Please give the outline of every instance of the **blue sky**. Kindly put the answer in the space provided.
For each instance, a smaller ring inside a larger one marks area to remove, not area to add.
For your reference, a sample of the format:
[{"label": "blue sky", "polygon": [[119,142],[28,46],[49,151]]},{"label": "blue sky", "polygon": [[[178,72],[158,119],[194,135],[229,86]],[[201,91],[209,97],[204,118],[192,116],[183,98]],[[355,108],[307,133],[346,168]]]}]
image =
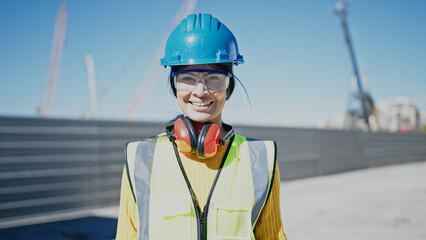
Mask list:
[{"label": "blue sky", "polygon": [[[36,107],[41,104],[46,83],[54,26],[61,5],[64,1],[68,7],[68,24],[53,117],[78,119],[83,115],[89,116],[89,94],[84,56],[92,53],[95,64],[98,106],[98,119],[125,120],[125,108],[132,100],[162,40],[172,28],[173,18],[180,6],[181,1],[111,1],[91,0],[55,1],[23,1],[2,0],[0,6],[0,116],[36,116]],[[230,123],[303,127],[316,127],[319,122],[346,111],[350,89],[351,63],[339,20],[332,10],[337,1],[325,0],[321,1],[309,0],[292,1],[280,0],[253,1],[199,0],[193,12],[210,13],[230,28],[237,38],[240,51],[246,62],[235,68],[235,73],[246,87],[251,103],[251,107],[242,88],[238,87],[224,109],[223,119]],[[366,68],[370,82],[370,90],[375,102],[405,96],[417,103],[421,112],[426,110],[426,1],[418,0],[406,1],[388,0],[370,1],[364,0],[350,1],[348,21],[358,63]],[[146,100],[136,113],[138,121],[166,121],[180,112],[175,99],[170,92],[167,81],[168,69],[162,69],[161,74],[150,92],[145,96]]]}]

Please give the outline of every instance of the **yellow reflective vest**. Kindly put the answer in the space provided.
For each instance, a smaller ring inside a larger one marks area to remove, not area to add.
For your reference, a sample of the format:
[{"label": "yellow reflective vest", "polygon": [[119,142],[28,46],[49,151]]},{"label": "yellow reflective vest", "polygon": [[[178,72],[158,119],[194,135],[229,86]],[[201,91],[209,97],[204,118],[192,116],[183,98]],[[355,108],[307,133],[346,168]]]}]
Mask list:
[{"label": "yellow reflective vest", "polygon": [[245,239],[254,239],[253,229],[260,214],[269,196],[276,164],[276,149],[275,142],[250,139],[237,135],[230,139],[227,150],[211,189],[206,204],[202,211],[198,206],[192,189],[179,158],[178,150],[173,142],[170,142],[166,134],[161,134],[156,137],[142,141],[129,143],[126,148],[126,168],[133,195],[137,204],[139,213],[138,239]]}]

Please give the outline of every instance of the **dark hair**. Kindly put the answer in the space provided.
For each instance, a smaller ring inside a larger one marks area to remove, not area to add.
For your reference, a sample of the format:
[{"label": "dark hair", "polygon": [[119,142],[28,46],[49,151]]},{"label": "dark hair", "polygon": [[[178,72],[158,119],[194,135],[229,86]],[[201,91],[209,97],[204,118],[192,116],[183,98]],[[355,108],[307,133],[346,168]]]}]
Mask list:
[{"label": "dark hair", "polygon": [[[212,68],[219,71],[231,73],[231,76],[229,85],[227,90],[226,91],[227,95],[226,100],[228,100],[232,94],[234,90],[235,86],[235,77],[233,73],[233,63],[222,63],[218,64],[209,64]],[[183,67],[181,66],[172,66],[169,78],[169,82],[171,87],[171,89],[175,97],[177,96],[177,92],[175,87],[174,84],[174,80],[172,76],[172,73],[178,71]]]}]

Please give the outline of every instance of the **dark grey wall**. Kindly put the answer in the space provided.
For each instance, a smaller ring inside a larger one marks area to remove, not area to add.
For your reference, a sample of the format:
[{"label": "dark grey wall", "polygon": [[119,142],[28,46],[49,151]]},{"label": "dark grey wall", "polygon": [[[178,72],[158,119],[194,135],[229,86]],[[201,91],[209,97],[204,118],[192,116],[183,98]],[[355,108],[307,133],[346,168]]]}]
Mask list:
[{"label": "dark grey wall", "polygon": [[[158,123],[58,120],[0,117],[0,223],[29,216],[48,214],[54,212],[98,207],[118,204],[120,183],[123,166],[123,148],[126,142],[146,138],[163,131],[163,125]],[[370,133],[305,129],[255,127],[236,126],[237,133],[243,135],[256,138],[277,140],[278,149],[278,161],[282,180],[290,180],[395,163],[400,163],[426,160],[426,134],[404,134]]]}]

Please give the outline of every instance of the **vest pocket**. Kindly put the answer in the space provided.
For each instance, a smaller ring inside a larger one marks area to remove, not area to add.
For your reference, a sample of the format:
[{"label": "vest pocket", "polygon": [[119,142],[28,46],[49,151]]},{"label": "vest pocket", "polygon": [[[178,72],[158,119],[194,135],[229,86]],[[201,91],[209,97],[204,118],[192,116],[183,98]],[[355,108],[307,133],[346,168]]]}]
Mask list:
[{"label": "vest pocket", "polygon": [[251,227],[251,207],[229,206],[218,205],[213,208],[215,217],[214,239],[237,239],[241,240],[250,239],[252,230]]},{"label": "vest pocket", "polygon": [[191,233],[191,218],[192,214],[190,197],[186,194],[173,194],[169,195],[165,195],[161,196],[160,203],[161,208],[162,222],[163,226],[160,231],[162,231],[162,239],[190,239]]},{"label": "vest pocket", "polygon": [[187,194],[170,194],[166,195],[162,195],[160,200],[160,204],[162,208],[163,215],[169,217],[176,216],[188,213],[192,212],[191,211],[191,199],[189,195]]}]

